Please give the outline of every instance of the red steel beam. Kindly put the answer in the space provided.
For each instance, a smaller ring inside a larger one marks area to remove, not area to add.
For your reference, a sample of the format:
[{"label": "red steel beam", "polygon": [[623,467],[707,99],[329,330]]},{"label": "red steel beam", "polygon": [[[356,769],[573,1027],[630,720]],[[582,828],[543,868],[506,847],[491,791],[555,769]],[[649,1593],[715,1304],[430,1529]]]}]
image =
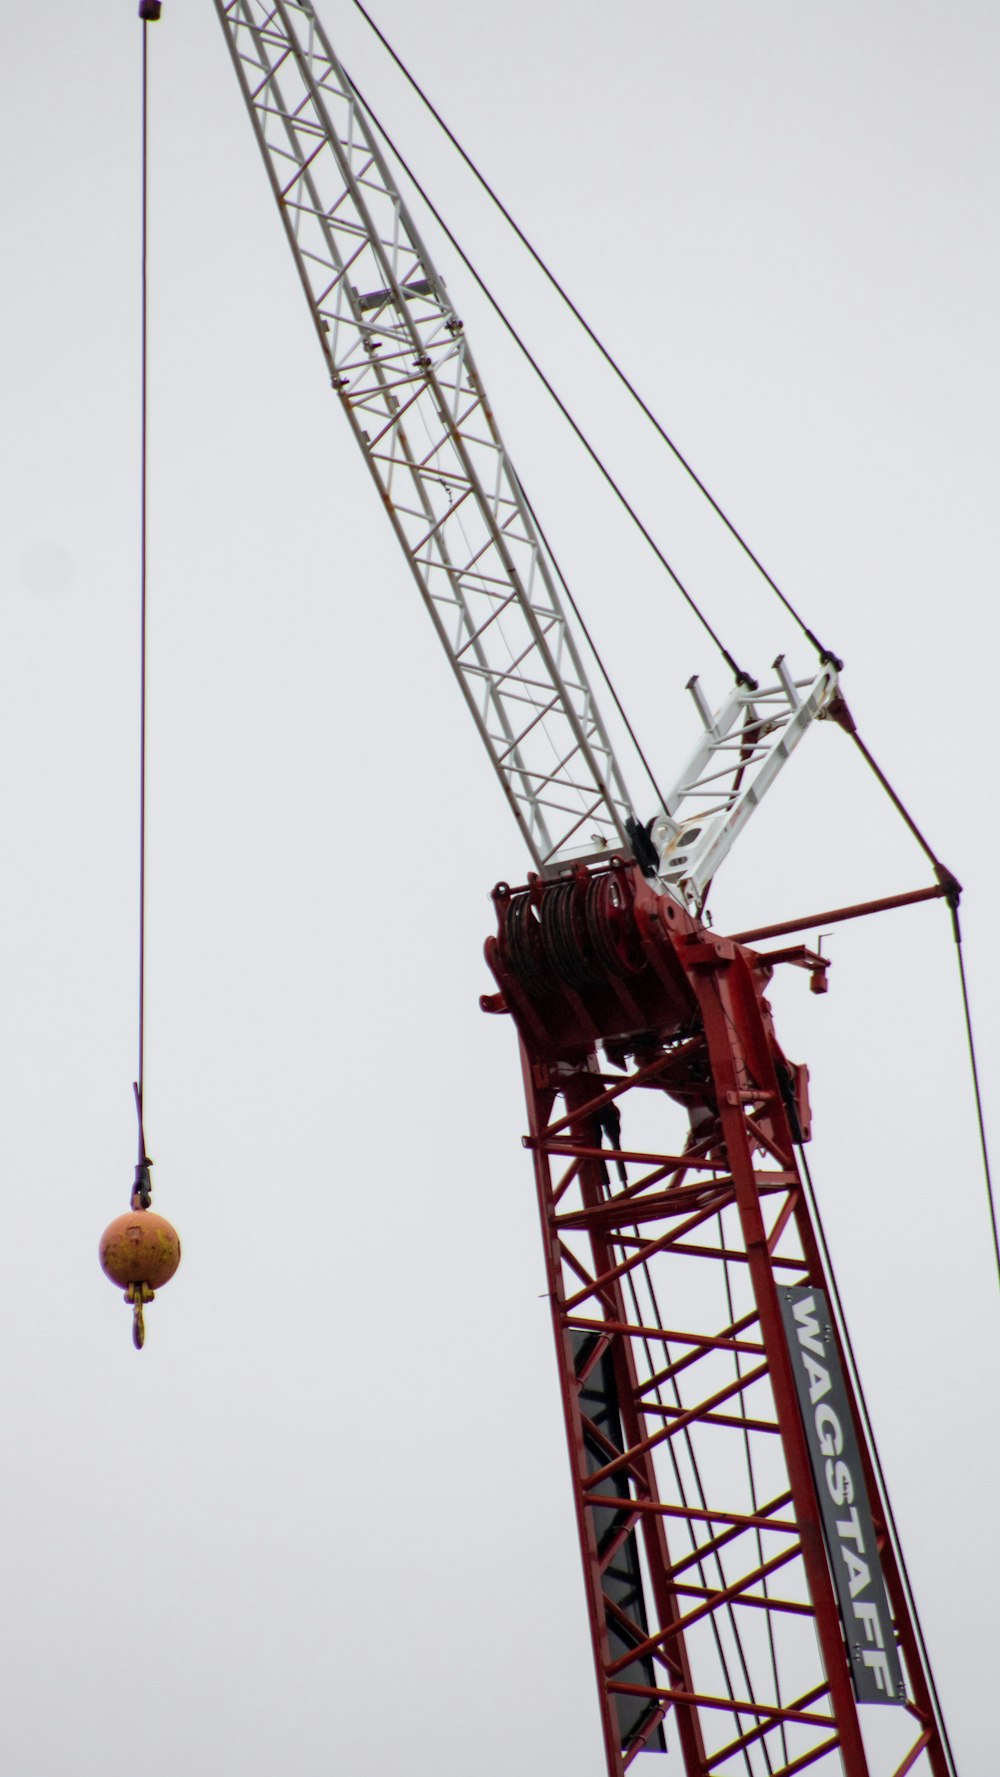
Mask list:
[{"label": "red steel beam", "polygon": [[951,890],[939,884],[935,886],[890,897],[885,897],[766,926],[755,928],[732,935],[732,942],[746,944],[847,921],[881,912],[889,911],[939,898],[946,898]]}]

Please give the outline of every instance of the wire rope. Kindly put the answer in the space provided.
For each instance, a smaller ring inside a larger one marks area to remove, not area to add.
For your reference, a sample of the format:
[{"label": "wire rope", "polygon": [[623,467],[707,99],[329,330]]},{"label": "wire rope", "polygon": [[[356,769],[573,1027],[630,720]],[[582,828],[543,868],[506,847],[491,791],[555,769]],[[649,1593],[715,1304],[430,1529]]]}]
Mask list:
[{"label": "wire rope", "polygon": [[940,883],[960,894],[961,888],[953,874],[943,864],[861,737],[853,717],[842,695],[838,695],[836,702],[831,708],[830,715],[850,736],[882,789],[929,860]]},{"label": "wire rope", "polygon": [[748,559],[818,653],[822,664],[833,664],[839,669],[843,664],[832,651],[824,646],[776,582],[658,418],[509,210],[360,0],[352,0],[355,7],[466,166],[605,362]]},{"label": "wire rope", "polygon": [[959,971],[963,1008],[979,1138],[985,1182],[995,1263],[1000,1286],[1000,1241],[985,1124],[983,1104],[972,1021],[957,900],[949,902]]},{"label": "wire rope", "polygon": [[1000,1241],[982,1094],[972,1021],[959,912],[962,888],[954,874],[943,864],[886,775],[862,739],[843,697],[839,696],[832,712],[839,725],[849,734],[884,792],[928,859],[950,909],[958,965],[968,1052],[978,1132],[989,1214],[991,1236],[998,1281],[1000,1287]]},{"label": "wire rope", "polygon": [[148,51],[147,28],[144,23],[142,34],[141,196],[141,336],[140,457],[140,720],[139,777],[139,986],[137,1087],[141,1098],[144,1075],[145,988],[146,760],[147,598],[148,476]]},{"label": "wire rope", "polygon": [[[355,7],[452,147],[601,356],[778,600],[819,654],[820,662],[841,669],[843,662],[821,641],[793,605],[663,425],[443,117],[415,76],[360,0],[352,0]],[[740,683],[749,683],[641,522],[637,514],[446,225],[381,125],[375,120],[387,141],[504,325],[568,423],[706,630]],[[1000,1240],[958,914],[956,898],[952,910],[977,1120],[997,1274],[1000,1284]],[[848,730],[887,795],[928,857],[940,879],[951,878],[852,724]],[[656,782],[568,586],[557,566],[557,573],[653,787],[662,802]]]},{"label": "wire rope", "polygon": [[150,1166],[145,1143],[143,1107],[145,1076],[145,1044],[146,856],[147,656],[149,359],[148,336],[149,284],[149,69],[148,40],[149,23],[158,16],[158,7],[142,7],[141,97],[140,298],[140,492],[139,634],[139,779],[138,1038],[137,1077],[133,1086],[138,1124],[138,1154],[132,1192],[132,1203],[148,1209],[151,1198]]},{"label": "wire rope", "polygon": [[371,120],[477,285],[616,498],[732,672],[737,683],[756,690],[758,682],[739,665],[680,577],[594,446],[561,397],[446,222],[435,204],[356,83],[348,76],[350,83]]},{"label": "wire rope", "polygon": [[666,810],[666,800],[644,750],[622,704],[606,666],[566,579],[553,547],[532,503],[518,477],[518,486],[566,599],[589,646],[612,700],[660,805]]},{"label": "wire rope", "polygon": [[[451,145],[604,360],[758,572],[819,654],[820,661],[840,669],[844,663],[819,639],[781,589],[652,410],[440,113],[436,106],[360,0],[352,2]],[[371,113],[374,122],[529,364],[614,493],[730,667],[738,683],[753,683],[734,661],[561,398],[461,247],[378,119]],[[957,906],[957,893],[952,908],[977,1123],[984,1171],[997,1276],[1000,1284],[1000,1239]],[[851,722],[844,723],[876,778],[932,864],[940,881],[959,885],[940,860]],[[556,563],[558,577],[656,794],[663,801],[655,779],[577,605]],[[529,509],[551,557],[551,550],[529,502]]]}]

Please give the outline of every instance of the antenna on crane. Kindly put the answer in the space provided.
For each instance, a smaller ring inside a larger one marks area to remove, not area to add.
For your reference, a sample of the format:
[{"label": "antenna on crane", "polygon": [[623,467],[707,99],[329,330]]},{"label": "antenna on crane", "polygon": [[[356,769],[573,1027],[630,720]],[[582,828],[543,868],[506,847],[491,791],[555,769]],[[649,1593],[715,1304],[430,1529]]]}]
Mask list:
[{"label": "antenna on crane", "polygon": [[133,1308],[133,1342],[137,1350],[145,1344],[144,1306],[153,1299],[155,1289],[168,1281],[176,1271],[181,1257],[180,1240],[171,1223],[151,1210],[152,1187],[143,1120],[145,1001],[146,718],[147,613],[148,409],[148,24],[161,18],[160,0],[140,0],[139,16],[143,24],[141,79],[141,363],[140,548],[140,726],[138,1052],[137,1078],[133,1085],[138,1124],[138,1153],[128,1213],[115,1219],[103,1233],[99,1248],[101,1265],[109,1279],[124,1289],[125,1299]]}]

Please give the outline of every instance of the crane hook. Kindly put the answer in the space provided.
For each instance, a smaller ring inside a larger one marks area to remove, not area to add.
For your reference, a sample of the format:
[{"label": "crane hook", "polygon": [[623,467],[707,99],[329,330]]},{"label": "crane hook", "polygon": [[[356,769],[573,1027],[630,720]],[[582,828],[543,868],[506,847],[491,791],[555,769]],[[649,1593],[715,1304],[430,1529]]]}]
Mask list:
[{"label": "crane hook", "polygon": [[143,1349],[145,1333],[143,1309],[145,1304],[154,1300],[154,1291],[145,1283],[131,1284],[125,1294],[125,1299],[133,1306],[133,1325],[132,1332],[133,1344],[138,1351]]}]

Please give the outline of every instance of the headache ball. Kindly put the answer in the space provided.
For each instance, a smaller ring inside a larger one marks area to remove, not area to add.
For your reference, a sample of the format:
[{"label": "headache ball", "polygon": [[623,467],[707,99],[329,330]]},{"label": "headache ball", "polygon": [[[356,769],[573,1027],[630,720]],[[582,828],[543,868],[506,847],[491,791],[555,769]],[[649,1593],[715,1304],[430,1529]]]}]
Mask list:
[{"label": "headache ball", "polygon": [[181,1257],[180,1236],[166,1219],[152,1211],[139,1209],[128,1212],[112,1221],[101,1238],[99,1251],[102,1268],[110,1280],[124,1290],[143,1283],[153,1290],[165,1284],[176,1273]]}]

